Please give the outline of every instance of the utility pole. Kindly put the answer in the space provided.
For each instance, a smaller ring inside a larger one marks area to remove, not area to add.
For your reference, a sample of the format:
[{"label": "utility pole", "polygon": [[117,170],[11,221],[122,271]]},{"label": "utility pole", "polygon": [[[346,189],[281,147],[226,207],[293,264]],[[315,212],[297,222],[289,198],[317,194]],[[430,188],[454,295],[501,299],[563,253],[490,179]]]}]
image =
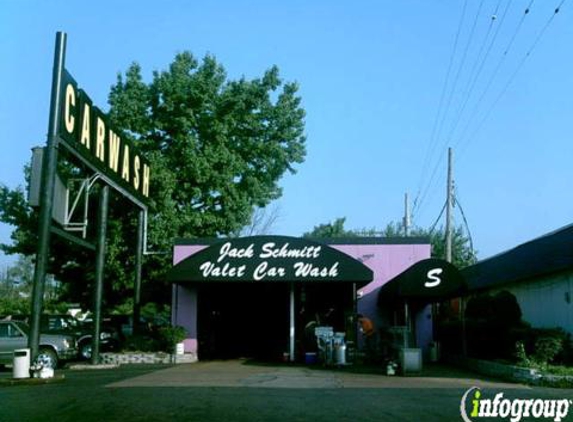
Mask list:
[{"label": "utility pole", "polygon": [[409,206],[408,193],[405,193],[405,212],[403,221],[404,233],[405,237],[409,237],[409,230],[411,223],[410,217]]},{"label": "utility pole", "polygon": [[[447,186],[447,196],[446,219],[446,260],[451,263],[452,261],[452,234],[453,226],[452,219],[453,215],[452,211],[454,199],[453,196],[454,191],[453,186],[453,153],[452,148],[448,148],[448,163]],[[467,357],[466,323],[465,318],[465,298],[462,296],[459,301],[462,336],[462,355]]]},{"label": "utility pole", "polygon": [[446,217],[446,243],[445,247],[446,251],[446,261],[452,263],[452,219],[453,197],[453,154],[451,146],[448,150],[448,162],[447,185],[447,194]]}]

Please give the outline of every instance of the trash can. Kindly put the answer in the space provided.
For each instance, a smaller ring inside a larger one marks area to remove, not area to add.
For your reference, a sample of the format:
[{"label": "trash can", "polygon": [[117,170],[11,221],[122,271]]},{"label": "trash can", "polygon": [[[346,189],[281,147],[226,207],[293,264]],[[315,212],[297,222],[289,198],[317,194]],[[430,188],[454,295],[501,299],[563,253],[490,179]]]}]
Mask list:
[{"label": "trash can", "polygon": [[13,379],[30,378],[30,349],[26,348],[27,349],[20,349],[14,350],[13,365]]},{"label": "trash can", "polygon": [[333,341],[334,355],[334,360],[336,365],[346,365],[346,345],[344,341],[345,333],[341,332],[334,333]]},{"label": "trash can", "polygon": [[404,374],[409,373],[422,371],[422,364],[421,349],[417,348],[402,348],[400,351],[400,363]]},{"label": "trash can", "polygon": [[430,342],[429,347],[429,358],[430,362],[434,363],[438,361],[439,357],[439,346],[437,342]]}]

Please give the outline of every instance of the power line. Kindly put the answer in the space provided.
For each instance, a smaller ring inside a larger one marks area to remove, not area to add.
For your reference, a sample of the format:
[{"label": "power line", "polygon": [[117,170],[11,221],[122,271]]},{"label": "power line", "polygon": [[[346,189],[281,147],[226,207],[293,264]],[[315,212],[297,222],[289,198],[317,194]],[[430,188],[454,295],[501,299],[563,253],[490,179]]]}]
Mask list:
[{"label": "power line", "polygon": [[[438,128],[436,137],[439,139],[442,129],[450,108],[454,92],[455,92],[460,75],[464,67],[468,52],[471,45],[484,1],[485,0],[481,0],[472,25],[462,56],[459,67],[458,67],[455,78],[449,93],[447,103]],[[418,208],[421,208],[421,206],[424,201],[428,191],[432,183],[438,168],[442,161],[442,158],[438,155],[438,159],[426,188],[420,200]],[[447,141],[446,139],[438,150],[438,154],[444,149]],[[434,150],[433,149],[430,158],[430,164],[433,160],[433,154]]]},{"label": "power line", "polygon": [[447,204],[447,202],[444,202],[444,204],[437,218],[430,228],[429,232],[430,236],[433,232],[437,224],[441,218],[446,208]]},{"label": "power line", "polygon": [[[523,57],[515,70],[507,81],[502,90],[490,107],[482,120],[472,134],[472,135],[466,142],[466,146],[476,137],[478,132],[483,126],[501,99],[505,94],[513,81],[539,42],[560,10],[565,1],[566,0],[562,0],[556,8],[551,16],[538,34],[534,41]],[[459,144],[461,141],[458,141]]]},{"label": "power line", "polygon": [[417,193],[413,205],[412,214],[414,214],[417,209],[424,176],[430,161],[430,155],[433,156],[433,149],[438,122],[440,118],[447,89],[455,55],[461,31],[463,24],[467,6],[468,0],[465,0],[457,30],[453,47],[450,57],[448,67],[437,110],[428,146],[424,160]]},{"label": "power line", "polygon": [[510,40],[501,56],[482,93],[470,114],[470,117],[457,141],[456,146],[464,139],[469,128],[474,121],[477,112],[490,88],[496,78],[499,71],[508,56],[508,54],[511,50],[516,38],[520,31],[526,18],[529,14],[534,0],[531,0],[525,9],[520,20],[513,33]]},{"label": "power line", "polygon": [[[485,54],[484,59],[481,60],[481,64],[479,65],[481,59],[487,44],[488,39],[494,25],[497,19],[497,14],[502,0],[499,0],[494,11],[491,16],[487,31],[485,35],[472,69],[472,73],[470,75],[468,79],[468,85],[465,91],[464,97],[468,97],[468,92],[471,91],[472,82],[477,78],[475,70],[478,69],[477,74],[478,75],[488,54],[495,39],[499,31],[500,25],[498,25],[493,38]],[[505,12],[502,18],[502,23],[505,16]],[[508,5],[512,2],[509,0]],[[507,6],[505,10],[507,12]]]},{"label": "power line", "polygon": [[[497,26],[492,39],[488,46],[486,52],[477,68],[477,72],[472,74],[468,80],[469,84],[467,89],[464,95],[464,99],[452,126],[447,138],[448,143],[452,140],[453,135],[459,124],[462,116],[473,93],[475,86],[481,75],[483,69],[499,33],[499,31],[503,25],[508,10],[511,3],[511,0],[507,4],[501,18],[498,26]],[[488,30],[488,34],[484,40],[484,47],[494,22],[498,19],[496,14],[499,7],[499,2],[492,16]],[[482,50],[478,56],[478,61],[481,56]]]},{"label": "power line", "polygon": [[[450,90],[444,113],[440,122],[436,136],[439,139],[452,102],[460,76],[465,64],[468,52],[473,40],[475,31],[484,1],[485,0],[481,0],[472,25],[462,56],[454,81]],[[436,169],[440,164],[442,160],[439,154],[445,147],[447,141],[444,141],[438,149],[438,161],[432,173],[432,179],[436,173]],[[433,158],[433,150],[430,159],[430,163],[432,162]],[[423,203],[423,199],[419,202]]]},{"label": "power line", "polygon": [[[495,32],[484,55],[482,55],[491,29],[489,29],[480,49],[472,71],[464,100],[443,147],[436,149],[444,123],[449,112],[453,95],[466,59],[467,53],[471,44],[475,27],[483,1],[482,0],[474,21],[474,25],[465,47],[463,57],[459,66],[453,83],[448,91],[448,84],[461,31],[459,26],[454,45],[455,48],[450,59],[447,76],[440,98],[440,105],[433,128],[429,146],[426,155],[418,189],[414,202],[412,214],[420,213],[426,200],[435,189],[436,177],[444,156],[440,154],[429,178],[425,178],[434,160],[434,153],[444,148],[446,143],[452,140],[453,136],[481,74],[494,45],[501,27],[510,8],[512,0],[507,3]],[[467,136],[469,130],[479,115],[478,111],[505,61],[511,52],[526,19],[530,14],[534,0],[530,0],[526,7],[501,56],[482,93],[474,107],[462,132],[455,143],[455,147],[463,143],[465,147],[474,139],[507,91],[515,78],[543,37],[557,14],[566,0],[561,0],[551,16],[542,28],[495,100],[487,110],[471,136]],[[462,26],[467,4],[466,0],[460,24]],[[446,93],[448,93],[446,107],[443,109]],[[498,2],[494,14],[499,10],[500,2]],[[490,28],[494,25],[490,21]],[[478,62],[480,67],[475,67]]]},{"label": "power line", "polygon": [[474,247],[473,240],[470,228],[465,214],[461,204],[459,200],[459,193],[456,189],[456,194],[454,198],[454,200],[456,204],[459,208],[461,213],[464,224],[468,234],[470,244],[470,248],[473,252],[474,251]]}]

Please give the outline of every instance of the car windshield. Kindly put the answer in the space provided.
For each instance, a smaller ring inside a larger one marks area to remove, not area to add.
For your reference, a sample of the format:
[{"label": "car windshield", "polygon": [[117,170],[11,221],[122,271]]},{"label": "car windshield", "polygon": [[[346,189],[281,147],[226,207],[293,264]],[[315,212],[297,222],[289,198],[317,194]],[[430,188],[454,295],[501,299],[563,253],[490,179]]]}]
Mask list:
[{"label": "car windshield", "polygon": [[48,330],[52,331],[63,330],[70,330],[78,328],[80,324],[76,319],[70,316],[66,316],[52,317],[48,316]]},{"label": "car windshield", "polygon": [[12,321],[19,329],[27,335],[28,335],[30,330],[29,326],[25,322],[19,321]]}]

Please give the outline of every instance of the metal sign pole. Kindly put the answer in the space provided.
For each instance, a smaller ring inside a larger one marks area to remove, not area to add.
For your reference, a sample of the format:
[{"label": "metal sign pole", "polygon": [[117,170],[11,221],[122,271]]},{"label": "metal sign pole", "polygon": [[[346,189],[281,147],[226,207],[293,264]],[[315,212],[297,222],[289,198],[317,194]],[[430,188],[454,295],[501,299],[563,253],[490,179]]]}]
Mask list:
[{"label": "metal sign pole", "polygon": [[295,357],[295,289],[294,282],[290,282],[290,319],[289,342],[289,360],[294,363]]},{"label": "metal sign pole", "polygon": [[101,188],[97,224],[97,237],[95,278],[94,301],[93,332],[93,345],[91,361],[92,364],[98,364],[99,360],[101,317],[101,307],[103,288],[103,282],[105,258],[105,244],[107,224],[109,193],[109,187],[105,185]]},{"label": "metal sign pole", "polygon": [[139,329],[140,318],[141,300],[142,263],[143,251],[143,240],[144,218],[144,211],[140,210],[138,214],[137,240],[136,245],[135,268],[134,296],[133,313],[133,320],[132,327],[133,333],[137,333]]},{"label": "metal sign pole", "polygon": [[62,78],[65,62],[66,40],[66,34],[62,32],[57,32],[56,37],[52,82],[48,133],[42,171],[38,237],[32,295],[30,335],[28,339],[28,346],[31,350],[31,358],[35,359],[38,353],[40,332],[40,316],[42,311],[45,280],[49,256],[50,231],[57,160],[58,133],[60,118],[60,97]]}]

